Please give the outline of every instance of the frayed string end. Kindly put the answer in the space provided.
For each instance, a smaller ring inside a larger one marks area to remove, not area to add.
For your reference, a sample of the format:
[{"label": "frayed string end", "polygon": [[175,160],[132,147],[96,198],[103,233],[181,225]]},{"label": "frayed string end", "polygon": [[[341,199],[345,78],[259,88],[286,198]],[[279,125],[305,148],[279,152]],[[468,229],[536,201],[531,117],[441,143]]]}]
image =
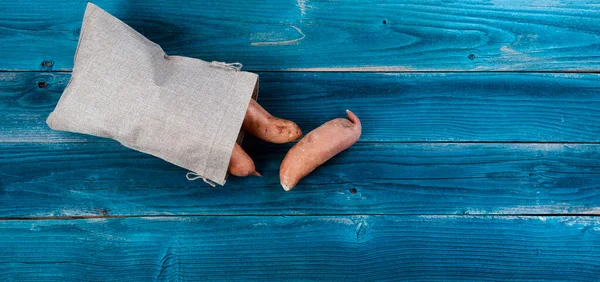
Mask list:
[{"label": "frayed string end", "polygon": [[212,61],[211,65],[214,66],[229,69],[237,71],[240,71],[243,66],[241,63],[237,62],[233,63],[229,63],[214,61]]},{"label": "frayed string end", "polygon": [[186,174],[186,179],[190,181],[195,181],[193,180],[201,179],[206,183],[213,187],[216,187],[216,184],[213,182],[201,176],[200,175],[193,172],[189,172],[187,173]]}]

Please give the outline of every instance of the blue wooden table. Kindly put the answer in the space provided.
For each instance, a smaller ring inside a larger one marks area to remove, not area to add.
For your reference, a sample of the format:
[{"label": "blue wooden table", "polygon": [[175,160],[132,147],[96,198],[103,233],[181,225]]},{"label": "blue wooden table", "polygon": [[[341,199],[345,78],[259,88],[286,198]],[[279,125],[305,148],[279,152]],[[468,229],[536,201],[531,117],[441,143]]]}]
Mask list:
[{"label": "blue wooden table", "polygon": [[290,193],[279,186],[278,167],[290,145],[271,145],[248,137],[244,144],[264,178],[230,178],[225,187],[217,188],[184,179],[185,170],[107,139],[50,130],[44,122],[68,82],[86,1],[31,1],[4,0],[0,4],[0,280],[122,281],[127,280],[336,280],[359,281],[388,280],[598,280],[600,276],[600,24],[600,6],[593,0],[567,1],[541,0],[424,1],[418,0],[365,1],[357,0],[329,1],[302,0],[140,1],[101,0],[94,2],[162,46],[168,54],[244,64],[244,69],[260,74],[260,103],[273,114],[296,121],[305,132],[351,108],[363,121],[363,134],[359,142],[315,171]]}]

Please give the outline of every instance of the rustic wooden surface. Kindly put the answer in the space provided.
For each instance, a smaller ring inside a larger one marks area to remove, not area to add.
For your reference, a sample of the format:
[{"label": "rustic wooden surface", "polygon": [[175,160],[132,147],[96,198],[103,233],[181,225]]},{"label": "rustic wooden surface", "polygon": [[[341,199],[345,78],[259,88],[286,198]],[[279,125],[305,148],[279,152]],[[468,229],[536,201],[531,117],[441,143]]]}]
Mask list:
[{"label": "rustic wooden surface", "polygon": [[358,281],[389,280],[448,281],[517,280],[593,281],[600,277],[600,55],[600,7],[596,1],[510,0],[470,1],[357,1],[280,0],[276,1],[133,1],[102,0],[94,2],[164,47],[168,54],[244,64],[244,69],[260,73],[260,103],[273,114],[296,121],[306,132],[351,108],[362,119],[364,131],[359,143],[323,165],[287,194],[279,185],[278,166],[290,145],[271,145],[247,137],[245,146],[264,178],[229,178],[226,187],[212,188],[200,181],[186,181],[185,170],[103,138],[49,130],[45,121],[69,80],[85,1],[5,1],[0,2],[0,234],[0,277],[4,280],[54,281],[193,280],[336,280]]},{"label": "rustic wooden surface", "polygon": [[[150,0],[140,1],[99,0],[93,2],[116,16],[162,46],[168,54],[190,56],[204,59],[243,63],[248,70],[307,70],[319,71],[335,69],[362,71],[466,70],[473,71],[553,70],[594,71],[600,70],[600,12],[597,1],[589,0],[566,1],[546,0],[526,1],[522,0],[446,1],[397,0],[377,1],[351,0],[338,1],[292,0],[264,1],[260,0],[178,1]],[[35,1],[5,0],[0,2],[1,70],[67,70],[71,68],[79,34],[82,16],[87,0],[66,1],[48,0]],[[52,62],[51,66],[41,64],[45,61]]]},{"label": "rustic wooden surface", "polygon": [[80,143],[0,144],[0,199],[4,204],[0,206],[0,214],[4,217],[91,216],[190,215],[269,214],[291,215],[298,214],[319,215],[350,214],[600,214],[600,144],[382,144],[360,143],[330,161],[303,180],[294,192],[284,193],[279,183],[278,171],[280,163],[289,146],[253,146],[249,152],[256,162],[257,168],[264,176],[245,179],[230,177],[226,186],[219,188],[212,188],[201,182],[190,182],[185,179],[185,170],[158,159],[123,147],[116,143]]},{"label": "rustic wooden surface", "polygon": [[[260,103],[274,115],[293,120],[307,133],[329,119],[345,116],[345,109],[350,109],[360,117],[364,128],[360,141],[365,142],[536,142],[600,142],[600,75],[590,74],[441,73],[310,73],[264,72],[260,74]],[[102,139],[84,135],[53,131],[45,124],[45,119],[55,106],[70,77],[67,73],[26,72],[20,73],[0,73],[0,127],[4,129],[0,134],[0,142],[76,142],[87,141],[102,142]],[[39,88],[41,82],[45,88]]]},{"label": "rustic wooden surface", "polygon": [[597,279],[600,266],[600,222],[594,217],[542,217],[405,216],[314,216],[310,217],[252,216],[165,217],[62,220],[26,220],[0,221],[0,245],[11,247],[0,249],[1,260],[0,275],[7,280],[60,280],[70,277],[85,281],[120,281],[133,279],[166,281],[189,280],[236,280],[279,281],[286,280],[368,281],[391,280],[463,281],[512,280],[592,281]]}]

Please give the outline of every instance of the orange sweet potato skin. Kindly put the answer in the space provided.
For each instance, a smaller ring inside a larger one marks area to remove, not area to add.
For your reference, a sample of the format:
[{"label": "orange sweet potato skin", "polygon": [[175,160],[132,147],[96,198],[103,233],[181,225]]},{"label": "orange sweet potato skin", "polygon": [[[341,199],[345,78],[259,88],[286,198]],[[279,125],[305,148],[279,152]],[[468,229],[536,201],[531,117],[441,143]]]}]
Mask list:
[{"label": "orange sweet potato skin", "polygon": [[269,113],[253,99],[251,99],[250,103],[243,122],[242,127],[244,131],[253,135],[261,139],[269,142],[278,144],[290,142],[299,138],[302,134],[301,130],[294,122],[273,116]]},{"label": "orange sweet potato skin", "polygon": [[284,190],[289,191],[305,176],[334,156],[344,150],[353,145],[360,137],[362,129],[360,121],[355,114],[348,110],[346,110],[349,119],[340,118],[329,121],[309,133],[293,147],[289,151],[284,158],[280,167],[280,178],[281,184]]},{"label": "orange sweet potato skin", "polygon": [[262,176],[255,170],[255,165],[253,161],[242,148],[239,144],[235,144],[230,160],[228,168],[229,173],[235,176],[243,177],[251,175]]}]

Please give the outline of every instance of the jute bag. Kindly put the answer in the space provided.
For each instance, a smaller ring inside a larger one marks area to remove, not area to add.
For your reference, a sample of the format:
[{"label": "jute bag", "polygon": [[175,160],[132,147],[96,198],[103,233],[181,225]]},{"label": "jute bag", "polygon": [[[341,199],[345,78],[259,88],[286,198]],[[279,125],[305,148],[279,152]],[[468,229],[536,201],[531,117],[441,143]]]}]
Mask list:
[{"label": "jute bag", "polygon": [[235,141],[241,138],[240,129],[251,97],[256,96],[258,89],[258,75],[240,71],[238,65],[213,62],[178,56],[167,56],[161,47],[146,38],[124,23],[93,4],[87,3],[71,79],[54,110],[47,119],[47,124],[53,129],[87,134],[115,139],[127,147],[150,154],[187,169],[212,182],[224,185],[230,158]]}]

